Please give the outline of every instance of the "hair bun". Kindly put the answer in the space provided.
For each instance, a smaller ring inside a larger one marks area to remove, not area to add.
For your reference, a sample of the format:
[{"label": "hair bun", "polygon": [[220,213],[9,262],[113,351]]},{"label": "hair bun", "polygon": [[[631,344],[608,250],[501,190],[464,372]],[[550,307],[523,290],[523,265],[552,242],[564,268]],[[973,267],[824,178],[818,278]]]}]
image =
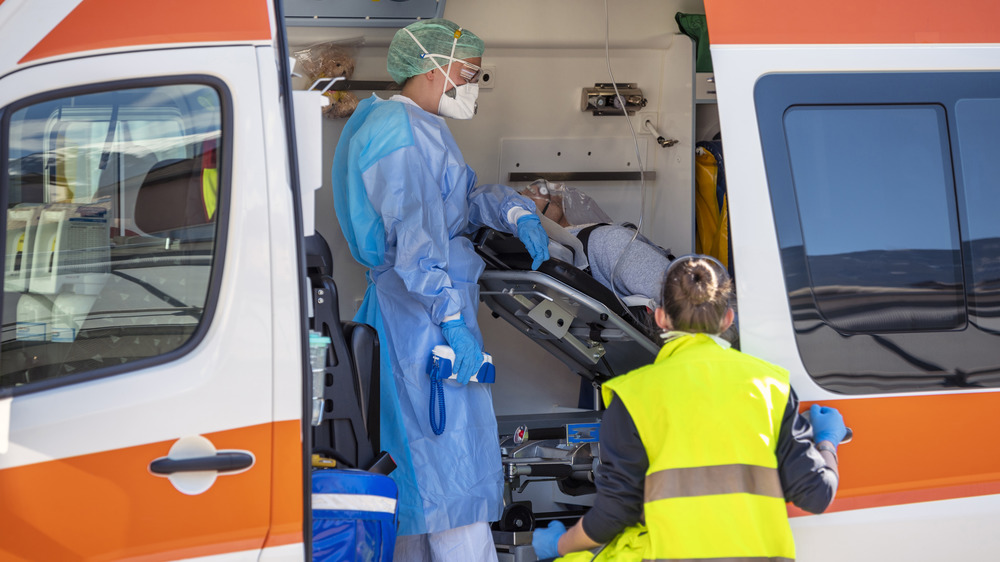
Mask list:
[{"label": "hair bun", "polygon": [[729,307],[729,300],[732,284],[721,265],[717,265],[714,259],[704,256],[693,255],[679,258],[668,268],[663,290],[662,306],[671,319],[675,328],[683,331],[709,333],[716,333]]}]

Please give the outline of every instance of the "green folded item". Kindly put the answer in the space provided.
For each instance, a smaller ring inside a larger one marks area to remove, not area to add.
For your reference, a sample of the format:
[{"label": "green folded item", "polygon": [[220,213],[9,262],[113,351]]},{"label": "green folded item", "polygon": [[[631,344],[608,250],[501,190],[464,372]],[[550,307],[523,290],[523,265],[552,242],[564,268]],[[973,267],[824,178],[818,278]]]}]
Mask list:
[{"label": "green folded item", "polygon": [[679,12],[675,14],[675,19],[682,33],[686,34],[694,40],[696,47],[696,72],[712,72],[713,69],[710,50],[710,46],[706,16],[703,14],[687,14]]}]

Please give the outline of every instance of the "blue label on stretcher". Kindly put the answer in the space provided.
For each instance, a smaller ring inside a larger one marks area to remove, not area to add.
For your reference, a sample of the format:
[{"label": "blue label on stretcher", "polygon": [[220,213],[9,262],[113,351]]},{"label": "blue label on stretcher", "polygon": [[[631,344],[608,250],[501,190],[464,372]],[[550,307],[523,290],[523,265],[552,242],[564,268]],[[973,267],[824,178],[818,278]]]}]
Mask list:
[{"label": "blue label on stretcher", "polygon": [[576,424],[567,424],[567,443],[594,443],[599,441],[599,435],[600,423],[578,423]]}]

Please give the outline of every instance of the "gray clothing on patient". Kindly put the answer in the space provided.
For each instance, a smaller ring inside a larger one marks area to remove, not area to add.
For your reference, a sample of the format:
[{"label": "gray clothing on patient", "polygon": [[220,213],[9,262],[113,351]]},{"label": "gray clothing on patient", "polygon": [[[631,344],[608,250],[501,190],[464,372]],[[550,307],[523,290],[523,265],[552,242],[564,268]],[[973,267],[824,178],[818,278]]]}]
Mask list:
[{"label": "gray clothing on patient", "polygon": [[[666,252],[641,235],[635,236],[636,230],[618,225],[604,225],[593,229],[590,233],[587,245],[587,256],[589,261],[591,274],[597,281],[608,287],[612,287],[611,278],[614,277],[614,288],[620,296],[640,295],[659,303],[663,276],[670,262]],[[576,225],[567,229],[575,235],[589,225]]]}]

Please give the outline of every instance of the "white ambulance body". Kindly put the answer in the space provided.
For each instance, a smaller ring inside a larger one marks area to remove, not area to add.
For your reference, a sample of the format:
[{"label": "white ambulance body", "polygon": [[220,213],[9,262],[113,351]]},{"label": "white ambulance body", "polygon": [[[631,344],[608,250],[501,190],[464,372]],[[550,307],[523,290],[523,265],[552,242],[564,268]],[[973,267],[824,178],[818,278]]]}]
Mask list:
[{"label": "white ambulance body", "polygon": [[[82,249],[92,244],[70,234],[68,221],[53,216],[50,238],[22,250],[21,262],[6,271],[3,358],[5,409],[9,409],[9,429],[0,458],[2,513],[0,558],[13,560],[176,558],[242,553],[248,558],[302,554],[303,489],[302,390],[303,324],[296,247],[298,235],[289,178],[289,153],[275,48],[278,26],[266,2],[168,3],[6,1],[0,4],[4,160],[20,163],[4,172],[5,198],[12,208],[25,209],[51,201],[65,201],[74,212],[88,204],[101,206],[103,177],[116,173],[127,181],[141,161],[173,162],[208,153],[203,144],[215,142],[220,203],[212,218],[199,221],[208,233],[170,234],[172,226],[142,219],[142,214],[163,212],[161,200],[116,200],[103,218],[103,246],[113,239],[112,266],[77,283],[70,268],[40,267],[76,240]],[[53,334],[56,314],[32,313],[24,302],[8,295],[25,295],[46,311],[58,300],[73,302],[99,333]],[[204,466],[201,471],[156,475],[149,466],[174,451],[177,458],[208,458],[231,451],[241,469]],[[21,268],[27,271],[27,286],[10,284]],[[53,122],[51,130],[31,130],[39,122]],[[42,272],[58,280],[46,285]],[[59,117],[76,109],[73,120]]]},{"label": "white ambulance body", "polygon": [[840,409],[857,437],[840,448],[841,486],[832,508],[820,517],[800,516],[791,520],[802,560],[919,559],[989,560],[998,547],[986,527],[998,517],[997,455],[982,444],[996,424],[998,348],[995,341],[996,222],[992,212],[1000,190],[995,157],[997,142],[988,131],[1000,123],[1000,38],[988,22],[997,17],[997,6],[972,2],[841,2],[824,6],[779,2],[765,4],[706,1],[725,152],[734,255],[736,260],[742,350],[790,368],[794,387],[803,401],[819,401]]},{"label": "white ambulance body", "polygon": [[[695,251],[695,144],[722,135],[742,350],[787,367],[800,400],[840,408],[856,437],[840,448],[841,486],[831,510],[817,517],[789,508],[800,560],[992,560],[1000,550],[1000,455],[989,446],[1000,401],[995,294],[1000,248],[995,209],[999,207],[1000,41],[997,6],[981,0],[808,3],[723,0],[558,0],[358,2],[185,0],[155,3],[106,0],[0,0],[0,188],[5,202],[3,332],[0,348],[0,560],[148,559],[291,560],[310,559],[312,453],[341,455],[340,466],[368,468],[378,450],[377,404],[358,381],[332,381],[334,398],[322,406],[366,423],[315,434],[308,332],[324,313],[340,311],[326,326],[350,320],[365,290],[364,272],[350,256],[334,216],[329,172],[343,120],[321,117],[317,92],[288,57],[315,44],[333,41],[351,48],[356,96],[391,96],[384,57],[394,31],[418,18],[446,16],[487,41],[478,116],[449,126],[480,182],[526,186],[526,173],[549,174],[588,192],[617,221],[640,222],[644,235],[677,255]],[[583,413],[579,376],[483,306],[479,321],[498,370],[493,399],[502,428],[539,416]],[[643,102],[629,119],[581,107],[581,94],[614,81],[640,91]],[[696,72],[696,44],[674,23],[676,13],[707,13],[715,74]],[[314,273],[313,229],[328,241],[337,293]],[[540,482],[526,488],[538,513],[566,508],[566,496]],[[353,456],[326,448],[353,438]],[[522,549],[500,553],[503,560],[524,560]]]}]

